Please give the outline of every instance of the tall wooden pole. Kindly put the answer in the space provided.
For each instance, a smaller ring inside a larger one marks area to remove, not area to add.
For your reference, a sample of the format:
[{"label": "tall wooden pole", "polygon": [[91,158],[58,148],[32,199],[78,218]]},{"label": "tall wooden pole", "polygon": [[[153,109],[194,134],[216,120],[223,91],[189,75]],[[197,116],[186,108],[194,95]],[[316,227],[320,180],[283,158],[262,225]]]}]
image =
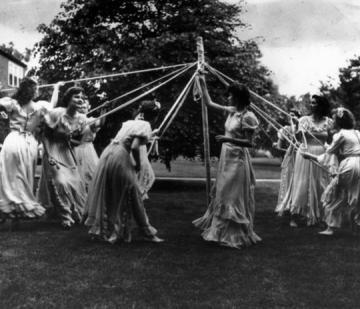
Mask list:
[{"label": "tall wooden pole", "polygon": [[[209,205],[210,201],[211,174],[210,173],[210,150],[209,135],[208,114],[207,107],[204,100],[203,96],[201,100],[202,110],[202,126],[203,130],[204,150],[204,157],[206,173],[206,195],[207,205]],[[198,67],[198,69],[203,69],[204,65],[204,50],[203,41],[202,37],[198,37],[197,40]]]}]

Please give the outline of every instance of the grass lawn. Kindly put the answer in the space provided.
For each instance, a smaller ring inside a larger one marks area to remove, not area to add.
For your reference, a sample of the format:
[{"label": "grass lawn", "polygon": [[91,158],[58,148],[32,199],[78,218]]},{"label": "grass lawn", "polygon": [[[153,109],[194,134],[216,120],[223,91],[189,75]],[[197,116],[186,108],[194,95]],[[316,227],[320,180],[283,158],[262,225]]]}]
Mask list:
[{"label": "grass lawn", "polygon": [[[158,162],[151,162],[157,177],[180,177],[201,178],[205,177],[205,167],[203,162],[197,161],[193,161],[181,159],[176,160],[171,162],[171,172],[168,171],[163,163]],[[256,178],[259,179],[280,179],[280,159],[256,158],[252,160]],[[211,162],[211,174],[214,178],[216,175],[217,162]]]},{"label": "grass lawn", "polygon": [[[171,162],[172,171],[170,172],[167,170],[164,164],[159,161],[151,163],[155,172],[156,177],[164,177],[187,178],[185,177],[194,178],[205,178],[205,167],[203,162],[197,161],[192,161],[184,159],[178,159]],[[255,158],[253,161],[253,165],[255,173],[256,179],[280,179],[280,159]],[[216,175],[217,162],[211,162],[211,174],[214,178]],[[37,165],[36,174],[39,177],[41,173],[41,165]]]},{"label": "grass lawn", "polygon": [[6,224],[0,226],[0,308],[295,308],[359,308],[360,298],[360,239],[345,231],[332,239],[317,235],[318,228],[290,229],[283,221],[274,215],[273,210],[277,197],[278,184],[265,184],[257,187],[256,194],[257,207],[256,230],[263,239],[261,244],[242,250],[230,249],[203,242],[198,231],[190,222],[201,215],[205,209],[203,192],[194,190],[154,190],[147,205],[152,224],[159,229],[159,235],[167,240],[163,244],[153,244],[140,242],[112,245],[91,241],[84,227],[79,226],[69,231],[63,231],[54,224],[45,222],[24,222],[17,231],[9,232]]}]

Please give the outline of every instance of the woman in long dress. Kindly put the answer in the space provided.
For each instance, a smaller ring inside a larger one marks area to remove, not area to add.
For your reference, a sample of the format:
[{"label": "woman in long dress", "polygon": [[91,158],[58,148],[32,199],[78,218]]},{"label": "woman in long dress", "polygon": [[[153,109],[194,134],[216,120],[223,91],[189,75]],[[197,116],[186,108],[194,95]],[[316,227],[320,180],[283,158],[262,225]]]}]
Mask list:
[{"label": "woman in long dress", "polygon": [[[96,137],[97,132],[101,129],[102,121],[96,121],[95,117],[88,118],[88,122],[92,122],[92,126],[85,126],[80,143],[75,149],[76,156],[78,161],[78,165],[79,171],[88,192],[88,188],[99,161],[99,158],[96,151],[93,143]],[[86,115],[90,108],[89,102],[85,97],[85,102],[79,112]]]},{"label": "woman in long dress", "polygon": [[[137,172],[139,186],[140,190],[143,200],[149,199],[148,193],[152,187],[155,181],[155,174],[151,165],[149,158],[147,147],[146,145],[142,145],[139,147],[140,161],[140,169],[138,173]],[[155,142],[155,144],[152,151],[156,153],[157,151],[157,146],[156,141],[157,137],[154,130],[150,138],[149,143]],[[141,105],[146,104],[152,105],[154,104],[160,109],[161,104],[154,99],[153,101],[143,101],[140,103]],[[135,120],[144,120],[144,113],[139,113],[135,116]]]},{"label": "woman in long dress", "polygon": [[290,110],[291,123],[283,127],[278,133],[278,141],[274,145],[275,148],[281,151],[284,151],[285,153],[281,166],[280,187],[279,186],[278,200],[276,210],[281,204],[289,188],[291,188],[293,177],[294,168],[296,153],[296,148],[291,144],[286,148],[284,148],[287,141],[286,137],[291,140],[292,140],[296,133],[298,124],[298,118],[300,117],[300,113],[296,110]]},{"label": "woman in long dress", "polygon": [[46,208],[55,210],[56,215],[61,219],[61,225],[65,228],[69,228],[75,223],[81,221],[83,213],[86,196],[86,189],[79,172],[78,165],[74,149],[75,142],[72,141],[77,134],[77,140],[81,140],[81,135],[87,126],[87,120],[86,116],[78,111],[83,106],[83,89],[78,87],[73,87],[68,89],[64,95],[63,102],[63,107],[58,107],[49,112],[45,118],[43,137],[43,144],[44,148],[42,172],[38,194],[38,199]]},{"label": "woman in long dress", "polygon": [[[4,107],[10,118],[10,132],[4,140],[2,151],[0,153],[0,217],[13,219],[15,221],[24,218],[36,218],[41,216],[45,213],[45,209],[41,205],[35,198],[34,189],[35,168],[36,168],[38,152],[38,143],[37,137],[42,118],[53,105],[43,101],[34,102],[33,100],[37,93],[37,83],[33,79],[25,77],[21,82],[18,90],[12,98],[8,97],[0,99],[0,105]],[[56,97],[60,86],[59,85],[53,89]]]},{"label": "woman in long dress", "polygon": [[[277,207],[276,211],[281,215],[286,212],[290,212],[291,219],[290,226],[297,227],[298,225],[297,219],[305,219],[308,226],[320,223],[323,219],[323,208],[321,204],[321,196],[330,181],[330,177],[327,171],[310,161],[305,159],[298,150],[296,155],[294,169],[293,181],[286,194],[281,204]],[[330,105],[326,98],[314,95],[310,104],[311,112],[310,116],[304,116],[299,119],[299,134],[302,136],[300,148],[302,151],[306,151],[314,155],[322,155],[325,151],[325,144],[329,139],[333,125],[332,119],[328,117],[330,108]]]},{"label": "woman in long dress", "polygon": [[237,83],[235,83],[229,87],[229,102],[230,106],[223,106],[213,102],[209,96],[204,76],[200,76],[200,82],[205,102],[209,107],[217,110],[226,112],[228,116],[225,125],[225,136],[218,136],[217,140],[223,143],[217,172],[216,181],[212,193],[212,200],[205,214],[200,218],[192,222],[196,226],[203,230],[202,235],[203,239],[207,241],[214,241],[221,245],[239,249],[261,241],[260,237],[254,232],[255,201],[254,196],[255,182],[255,178],[248,149],[245,147],[252,147],[252,136],[259,123],[254,114],[246,108],[250,105],[250,95],[247,88]]},{"label": "woman in long dress", "polygon": [[143,199],[140,188],[137,173],[141,168],[140,153],[139,148],[148,143],[152,135],[152,131],[149,121],[153,120],[157,117],[159,108],[154,102],[150,101],[150,103],[141,105],[138,112],[143,114],[143,120],[130,120],[123,123],[122,127],[110,144],[108,145],[102,154],[93,179],[90,185],[89,192],[86,204],[85,225],[89,226],[89,233],[95,237],[102,239],[111,243],[121,240],[128,242],[131,241],[132,220],[134,219],[145,240],[156,242],[163,241],[156,236],[157,230],[151,226],[143,204]]},{"label": "woman in long dress", "polygon": [[[338,107],[333,117],[335,125],[335,128],[339,130],[333,137],[331,145],[327,147],[326,154],[335,154],[340,162],[336,173],[323,194],[322,199],[324,210],[324,217],[327,225],[327,229],[319,233],[325,235],[331,235],[346,222],[350,222],[353,227],[360,226],[360,140],[360,132],[355,129],[355,120],[353,115],[349,110]],[[325,158],[325,155],[316,156],[306,152],[301,154],[306,158],[314,160],[322,164]]]}]

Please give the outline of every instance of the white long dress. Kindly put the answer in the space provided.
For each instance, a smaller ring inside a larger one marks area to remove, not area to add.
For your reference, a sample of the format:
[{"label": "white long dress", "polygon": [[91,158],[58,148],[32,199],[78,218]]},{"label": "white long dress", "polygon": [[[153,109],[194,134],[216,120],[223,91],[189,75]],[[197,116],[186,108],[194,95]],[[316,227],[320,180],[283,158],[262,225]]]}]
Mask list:
[{"label": "white long dress", "polygon": [[[93,141],[95,140],[96,134],[90,127],[91,126],[86,126],[83,132],[83,135],[81,140],[81,144],[75,148],[75,152],[77,159],[79,172],[82,179],[85,184],[87,191],[92,178],[97,166],[99,161],[99,158],[94,147]],[[93,118],[90,118],[88,120],[92,122]]]},{"label": "white long dress", "polygon": [[[323,220],[323,208],[321,204],[321,196],[330,181],[330,177],[328,172],[309,160],[305,159],[298,150],[295,159],[293,180],[281,203],[277,206],[276,211],[281,215],[285,212],[289,212],[293,215],[299,215],[305,218],[308,225],[313,225]],[[304,137],[300,148],[314,155],[322,155],[325,151],[324,145],[328,137],[328,133],[333,126],[333,122],[330,118],[326,117],[319,123],[315,123],[311,116],[304,116],[299,119],[299,132],[303,132]],[[318,140],[315,139],[306,132],[316,133],[318,136]]]},{"label": "white long dress", "polygon": [[0,216],[4,218],[35,218],[41,216],[45,213],[45,209],[37,202],[34,192],[34,185],[35,171],[38,155],[38,142],[35,136],[38,130],[43,116],[51,106],[48,102],[41,101],[34,103],[32,101],[25,111],[16,100],[9,98],[1,98],[0,105],[4,107],[9,115],[10,121],[10,132],[5,139],[3,145],[0,155]]},{"label": "white long dress", "polygon": [[[212,199],[205,214],[200,218],[194,221],[193,224],[203,230],[202,235],[203,239],[207,241],[213,241],[223,245],[235,248],[239,248],[260,242],[261,238],[254,231],[255,202],[254,191],[256,183],[248,149],[229,143],[223,143],[217,172],[216,181],[212,193]],[[225,135],[234,138],[244,138],[245,131],[249,131],[253,133],[258,126],[258,120],[252,112],[246,111],[229,114],[225,124]]]},{"label": "white long dress", "polygon": [[[332,180],[324,192],[322,199],[324,210],[324,215],[325,221],[329,227],[340,228],[345,222],[360,225],[360,132],[356,130],[347,130],[343,129],[334,135],[332,144],[326,150],[326,154],[334,154],[339,158],[340,164],[338,167],[336,175]],[[327,158],[324,155],[317,157],[321,163]]]}]

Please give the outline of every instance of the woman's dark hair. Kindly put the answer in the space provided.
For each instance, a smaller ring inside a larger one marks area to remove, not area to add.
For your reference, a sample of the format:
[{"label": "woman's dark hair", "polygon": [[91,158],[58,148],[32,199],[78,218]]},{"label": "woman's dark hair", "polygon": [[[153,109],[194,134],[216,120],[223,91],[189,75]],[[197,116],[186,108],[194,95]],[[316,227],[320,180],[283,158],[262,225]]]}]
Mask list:
[{"label": "woman's dark hair", "polygon": [[343,129],[351,129],[355,128],[356,123],[355,118],[353,114],[350,110],[340,107],[341,108],[337,108],[334,112],[333,115],[335,122],[335,124],[338,128]]},{"label": "woman's dark hair", "polygon": [[84,93],[84,89],[80,87],[70,87],[72,88],[67,89],[60,104],[57,106],[63,107],[67,107],[70,101],[74,94],[75,95],[80,93]]},{"label": "woman's dark hair", "polygon": [[330,115],[331,107],[329,102],[326,97],[317,95],[313,95],[312,98],[316,101],[318,106],[316,112],[319,116],[328,116]]},{"label": "woman's dark hair", "polygon": [[160,109],[159,104],[157,104],[155,100],[145,100],[141,102],[138,109],[135,114],[136,115],[142,113],[145,121],[153,121],[159,114]]},{"label": "woman's dark hair", "polygon": [[288,112],[295,114],[294,115],[298,118],[302,117],[301,116],[300,110],[299,112],[297,109],[293,108]]},{"label": "woman's dark hair", "polygon": [[237,82],[233,82],[228,88],[228,93],[231,94],[232,94],[234,102],[235,102],[237,108],[238,107],[245,106],[249,106],[250,104],[250,93],[247,87]]},{"label": "woman's dark hair", "polygon": [[38,85],[36,81],[28,77],[24,77],[21,81],[18,89],[14,95],[13,94],[13,99],[17,100],[20,105],[21,106],[25,105],[35,98],[36,89],[33,88],[37,86]]}]

